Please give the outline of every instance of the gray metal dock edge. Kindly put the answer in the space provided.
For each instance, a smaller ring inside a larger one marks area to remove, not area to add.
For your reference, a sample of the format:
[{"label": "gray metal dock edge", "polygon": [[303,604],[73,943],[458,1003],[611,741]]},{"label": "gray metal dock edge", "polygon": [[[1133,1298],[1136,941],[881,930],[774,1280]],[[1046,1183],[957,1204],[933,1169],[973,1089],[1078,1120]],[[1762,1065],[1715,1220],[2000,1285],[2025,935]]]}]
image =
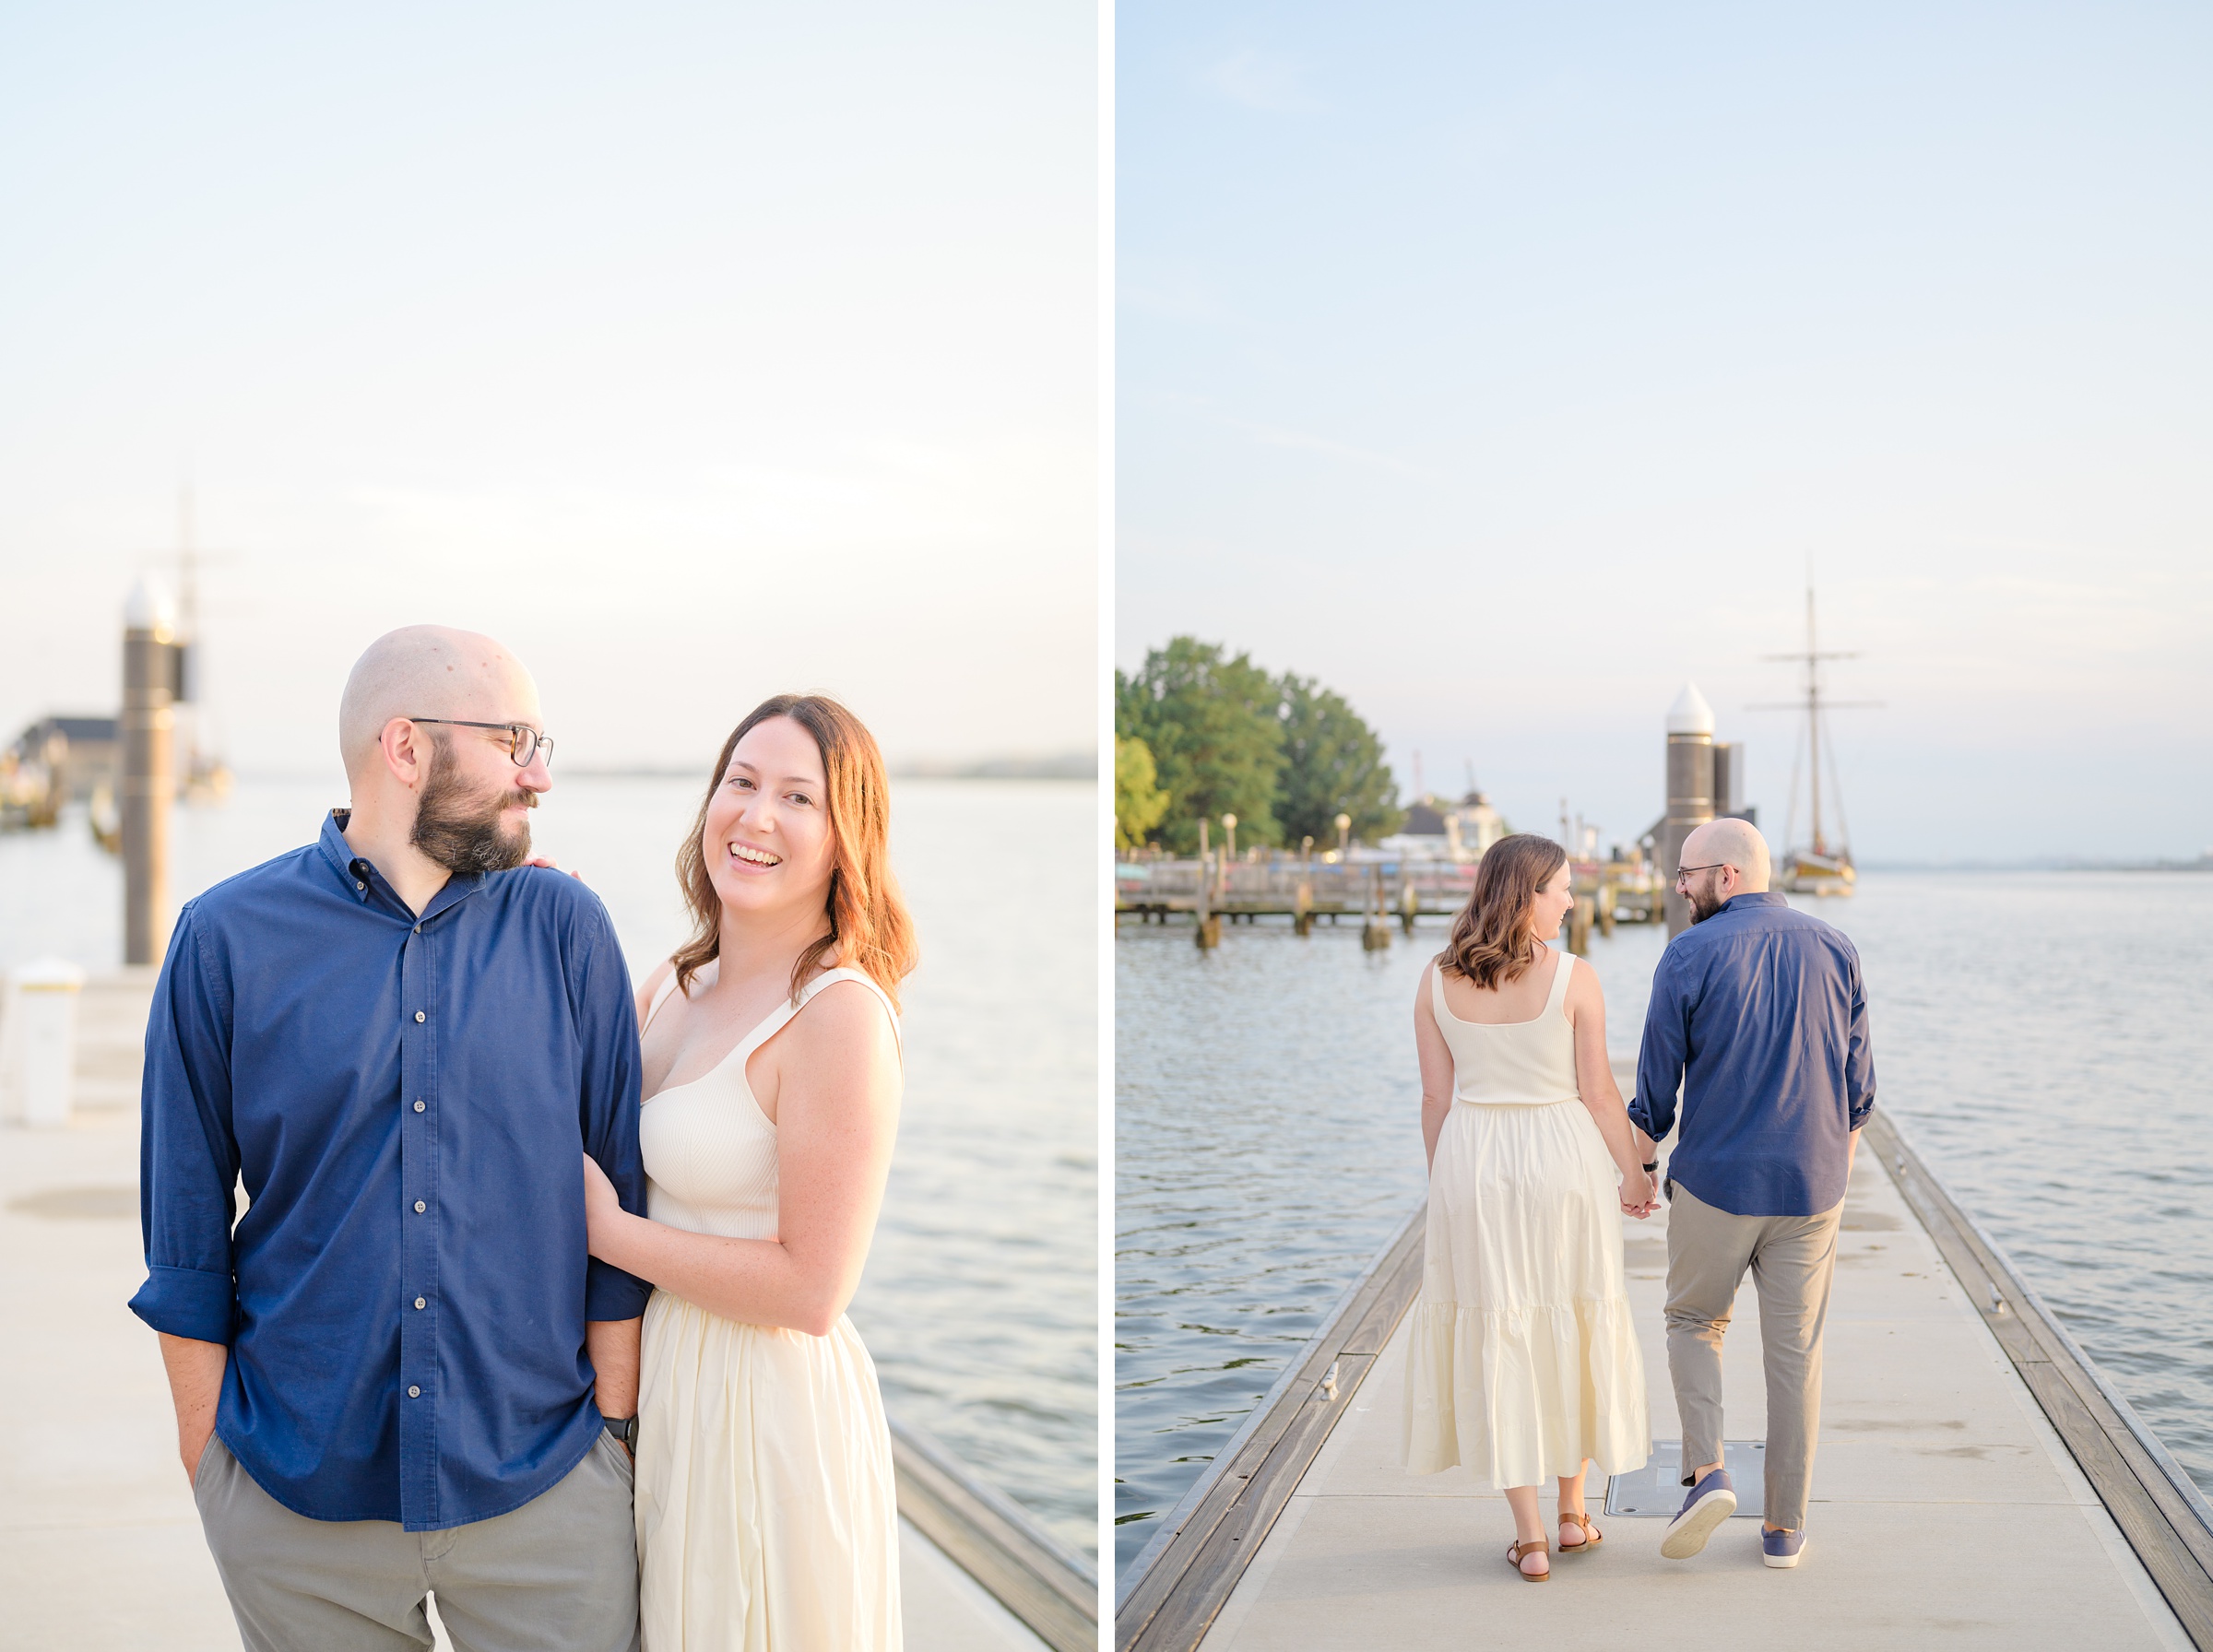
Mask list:
[{"label": "gray metal dock edge", "polygon": [[1909,1207],[1912,1209],[2199,1652],[2213,1652],[2213,1507],[2132,1408],[2106,1380],[1985,1232],[1963,1210],[1888,1118],[1878,1110],[1866,1125],[1864,1147],[1878,1153]]},{"label": "gray metal dock edge", "polygon": [[972,1474],[928,1435],[890,1420],[898,1513],[1056,1652],[1095,1652],[1098,1642],[1099,1583],[1096,1566],[1047,1533],[1024,1508]]},{"label": "gray metal dock edge", "polygon": [[[1190,1652],[1203,1637],[1419,1290],[1426,1205],[1419,1204],[1340,1301],[1331,1316],[1118,1581],[1117,1652]],[[1876,1112],[1866,1126],[1864,1150],[1876,1152],[2199,1652],[2213,1652],[2213,1507],[2125,1400],[2105,1380],[1987,1233],[1963,1210],[1884,1113]]]},{"label": "gray metal dock edge", "polygon": [[1118,1586],[1116,1630],[1118,1649],[1191,1648],[1203,1636],[1418,1292],[1422,1270],[1426,1200],[1414,1210],[1340,1300],[1329,1318],[1163,1524],[1162,1529],[1126,1569]]}]

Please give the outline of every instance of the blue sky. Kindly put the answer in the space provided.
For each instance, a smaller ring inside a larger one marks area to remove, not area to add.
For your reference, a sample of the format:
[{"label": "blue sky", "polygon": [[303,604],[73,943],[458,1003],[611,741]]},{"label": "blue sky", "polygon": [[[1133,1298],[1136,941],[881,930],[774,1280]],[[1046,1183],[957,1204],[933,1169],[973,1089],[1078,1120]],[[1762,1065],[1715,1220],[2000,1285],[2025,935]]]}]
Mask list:
[{"label": "blue sky", "polygon": [[1792,672],[1759,656],[1796,645],[1810,567],[1829,645],[1864,651],[1834,672],[1835,691],[1886,705],[1837,717],[1850,822],[1864,858],[2188,855],[2213,842],[2213,12],[2174,6],[1262,6],[1123,4],[1118,38],[1118,664],[1183,631],[1336,685],[1380,727],[1402,775],[1458,790],[1468,761],[1516,823],[1547,830],[1562,798],[1613,834],[1634,832],[1660,810],[1662,718],[1683,680],[1694,678],[1751,754],[1751,798],[1779,829],[1793,746],[1789,717],[1746,707],[1790,695]]},{"label": "blue sky", "polygon": [[211,705],[241,767],[335,771],[335,702],[348,665],[387,626],[433,617],[499,633],[537,670],[565,762],[695,761],[763,694],[796,686],[846,694],[897,757],[1086,749],[1096,742],[1097,18],[1062,0],[939,0],[925,10],[873,0],[797,7],[691,4],[315,6],[96,3],[0,8],[0,738],[44,711],[114,705],[122,600],[148,554],[174,546],[179,483],[193,478],[200,543],[227,552],[206,580]]}]

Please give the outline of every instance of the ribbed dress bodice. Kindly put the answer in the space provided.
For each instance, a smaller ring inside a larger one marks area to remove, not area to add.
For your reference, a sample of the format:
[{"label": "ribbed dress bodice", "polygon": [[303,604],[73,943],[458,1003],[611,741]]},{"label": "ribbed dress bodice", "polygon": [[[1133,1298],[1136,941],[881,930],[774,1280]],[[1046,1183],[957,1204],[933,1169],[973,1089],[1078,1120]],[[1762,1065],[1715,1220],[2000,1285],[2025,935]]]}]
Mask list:
[{"label": "ribbed dress bodice", "polygon": [[[787,1024],[814,995],[838,980],[858,981],[877,996],[897,1029],[897,1013],[881,986],[860,971],[840,968],[822,973],[807,985],[796,1004],[787,1000],[755,1027],[710,1071],[683,1084],[667,1086],[648,1099],[640,1115],[640,1144],[648,1181],[646,1214],[655,1221],[692,1232],[734,1238],[766,1239],[778,1235],[779,1165],[775,1126],[765,1116],[751,1092],[746,1070],[750,1056]],[[648,1006],[647,1025],[675,987],[673,971]]]},{"label": "ribbed dress bodice", "polygon": [[1531,1021],[1499,1024],[1465,1021],[1451,1013],[1445,997],[1441,968],[1431,968],[1434,1018],[1454,1058],[1456,1101],[1486,1105],[1544,1105],[1579,1099],[1572,1024],[1565,1014],[1565,999],[1575,958],[1560,952],[1544,1009]]}]

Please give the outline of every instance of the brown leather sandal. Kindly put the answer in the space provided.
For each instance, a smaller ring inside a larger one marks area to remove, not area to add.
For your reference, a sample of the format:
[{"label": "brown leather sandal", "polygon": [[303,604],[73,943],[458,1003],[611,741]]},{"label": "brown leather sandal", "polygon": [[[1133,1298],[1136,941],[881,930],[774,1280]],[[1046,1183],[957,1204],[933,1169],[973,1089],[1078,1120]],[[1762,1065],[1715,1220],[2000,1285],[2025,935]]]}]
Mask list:
[{"label": "brown leather sandal", "polygon": [[1562,1544],[1556,1552],[1563,1554],[1577,1553],[1594,1549],[1604,1543],[1603,1534],[1586,1514],[1562,1514],[1559,1520],[1562,1526],[1573,1524],[1580,1527],[1585,1534],[1585,1540],[1573,1546]]},{"label": "brown leather sandal", "polygon": [[1549,1565],[1545,1573],[1533,1575],[1521,1570],[1521,1563],[1526,1554],[1533,1552],[1549,1552],[1549,1541],[1542,1540],[1533,1543],[1516,1542],[1510,1545],[1508,1552],[1508,1561],[1523,1581],[1536,1583],[1548,1581],[1550,1576]]}]

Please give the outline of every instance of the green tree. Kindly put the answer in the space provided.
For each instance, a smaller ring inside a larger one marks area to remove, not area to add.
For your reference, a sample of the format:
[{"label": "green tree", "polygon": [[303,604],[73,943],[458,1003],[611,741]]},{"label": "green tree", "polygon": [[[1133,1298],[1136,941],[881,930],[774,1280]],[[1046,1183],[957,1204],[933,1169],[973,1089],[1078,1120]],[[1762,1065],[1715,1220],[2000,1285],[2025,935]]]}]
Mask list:
[{"label": "green tree", "polygon": [[1286,843],[1295,844],[1308,834],[1319,844],[1333,845],[1336,840],[1335,818],[1341,811],[1351,816],[1351,834],[1369,843],[1398,830],[1406,816],[1398,804],[1396,782],[1385,764],[1383,743],[1341,696],[1308,679],[1286,672],[1279,683],[1284,762],[1275,813]]},{"label": "green tree", "polygon": [[1157,785],[1156,767],[1149,748],[1142,738],[1117,737],[1115,753],[1115,802],[1116,843],[1118,849],[1132,849],[1142,844],[1168,812],[1171,796]]},{"label": "green tree", "polygon": [[1268,844],[1282,841],[1274,809],[1283,759],[1279,693],[1274,682],[1244,654],[1225,659],[1224,648],[1183,635],[1151,652],[1134,678],[1117,672],[1117,738],[1142,739],[1153,754],[1158,785],[1172,797],[1171,808],[1154,834],[1179,855],[1196,852],[1201,818],[1210,820],[1217,842],[1223,812],[1237,815],[1239,843]]}]

